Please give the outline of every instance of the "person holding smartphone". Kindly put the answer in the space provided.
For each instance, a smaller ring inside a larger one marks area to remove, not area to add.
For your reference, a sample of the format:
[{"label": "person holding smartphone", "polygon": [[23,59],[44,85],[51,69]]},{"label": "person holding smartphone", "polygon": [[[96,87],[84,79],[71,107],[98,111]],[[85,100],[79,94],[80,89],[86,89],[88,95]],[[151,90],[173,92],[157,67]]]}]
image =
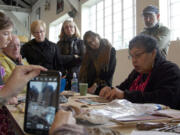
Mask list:
[{"label": "person holding smartphone", "polygon": [[[3,105],[7,102],[9,98],[15,95],[23,89],[28,81],[39,74],[41,70],[45,71],[48,70],[40,66],[36,66],[33,65],[29,66],[16,66],[16,67],[13,72],[9,79],[4,86],[2,79],[2,78],[4,75],[4,69],[1,65],[0,68],[0,133],[4,135],[15,134],[11,127],[6,111],[3,109]],[[11,39],[12,41],[12,35],[11,35],[13,28],[13,24],[9,17],[7,17],[4,13],[0,12],[0,50],[3,48],[7,47],[7,46]]]}]

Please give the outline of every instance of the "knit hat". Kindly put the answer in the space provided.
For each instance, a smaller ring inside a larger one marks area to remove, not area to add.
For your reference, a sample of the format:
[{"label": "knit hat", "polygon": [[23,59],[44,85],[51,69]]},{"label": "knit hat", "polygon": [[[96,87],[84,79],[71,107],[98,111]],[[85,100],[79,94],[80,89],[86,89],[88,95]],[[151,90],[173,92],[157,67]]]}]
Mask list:
[{"label": "knit hat", "polygon": [[145,14],[149,14],[147,13],[152,14],[153,13],[158,14],[159,12],[159,10],[156,6],[150,5],[146,7],[145,7],[143,11],[143,16]]}]

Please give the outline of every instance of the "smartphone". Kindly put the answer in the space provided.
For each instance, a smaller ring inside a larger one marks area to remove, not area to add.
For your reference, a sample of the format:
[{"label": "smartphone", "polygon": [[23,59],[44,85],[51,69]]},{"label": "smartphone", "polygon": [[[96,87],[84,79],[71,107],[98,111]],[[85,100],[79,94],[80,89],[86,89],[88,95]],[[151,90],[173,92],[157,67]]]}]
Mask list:
[{"label": "smartphone", "polygon": [[49,128],[50,128],[53,121],[58,108],[59,93],[60,85],[61,74],[59,72],[55,71],[48,71],[44,72],[41,72],[40,75],[34,78],[28,82],[26,100],[25,108],[24,125],[24,131],[28,133],[31,133],[39,135],[43,134],[44,135],[48,134]]}]

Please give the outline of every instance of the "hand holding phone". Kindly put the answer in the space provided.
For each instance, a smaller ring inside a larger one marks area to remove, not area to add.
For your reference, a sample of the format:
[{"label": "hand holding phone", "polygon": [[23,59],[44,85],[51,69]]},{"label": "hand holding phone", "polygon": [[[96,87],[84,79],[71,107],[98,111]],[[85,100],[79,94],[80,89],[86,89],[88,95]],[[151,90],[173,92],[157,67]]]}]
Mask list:
[{"label": "hand holding phone", "polygon": [[34,78],[28,83],[26,100],[25,113],[24,126],[24,130],[29,133],[40,134],[48,134],[48,131],[54,119],[58,106],[58,102],[60,85],[61,74],[58,73],[60,72],[52,71],[48,71],[46,72],[41,72],[40,75]]}]

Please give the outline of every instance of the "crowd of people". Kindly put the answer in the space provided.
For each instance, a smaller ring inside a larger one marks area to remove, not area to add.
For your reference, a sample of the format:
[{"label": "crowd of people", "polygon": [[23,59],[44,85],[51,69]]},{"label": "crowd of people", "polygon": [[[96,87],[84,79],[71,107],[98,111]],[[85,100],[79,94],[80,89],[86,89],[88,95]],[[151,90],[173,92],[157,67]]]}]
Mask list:
[{"label": "crowd of people", "polygon": [[[95,94],[109,100],[120,99],[126,99],[134,103],[157,103],[165,105],[175,109],[180,109],[180,69],[176,64],[166,60],[170,43],[170,30],[166,27],[159,23],[159,9],[156,7],[151,5],[144,8],[143,13],[145,27],[143,31],[129,42],[129,57],[131,60],[134,68],[125,81],[115,87],[112,86],[112,81],[116,65],[116,53],[115,49],[107,39],[101,38],[99,34],[92,31],[87,31],[84,35],[82,40],[75,22],[68,20],[64,21],[59,37],[60,39],[57,44],[50,41],[46,38],[46,25],[44,21],[38,20],[31,23],[31,33],[35,38],[26,43],[20,48],[20,42],[17,36],[12,34],[13,24],[9,17],[7,17],[4,13],[0,12],[0,47],[1,51],[0,56],[0,127],[0,132],[4,134],[14,134],[6,112],[3,108],[4,105],[8,103],[16,104],[17,102],[16,95],[25,89],[26,83],[31,79],[36,76],[42,71],[53,70],[57,70],[62,72],[67,81],[66,85],[66,89],[69,90],[71,86],[71,80],[74,72],[79,77],[79,82],[88,83],[88,93]],[[72,115],[72,113],[60,110],[57,114],[50,130],[50,135],[59,135],[67,133],[77,134],[79,135],[88,134],[88,130],[76,124],[75,120]],[[108,131],[110,134],[111,130]]]}]

